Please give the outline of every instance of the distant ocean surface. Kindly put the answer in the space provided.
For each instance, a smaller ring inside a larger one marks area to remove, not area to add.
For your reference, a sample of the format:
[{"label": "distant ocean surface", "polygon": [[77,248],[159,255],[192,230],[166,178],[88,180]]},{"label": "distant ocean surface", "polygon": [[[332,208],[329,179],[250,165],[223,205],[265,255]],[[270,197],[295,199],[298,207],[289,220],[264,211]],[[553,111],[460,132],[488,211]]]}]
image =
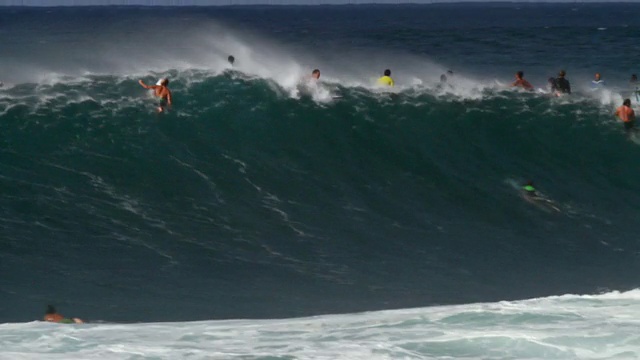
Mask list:
[{"label": "distant ocean surface", "polygon": [[[517,4],[513,3],[374,6],[156,8],[150,7],[0,8],[0,178],[0,359],[85,358],[118,359],[410,359],[453,358],[504,359],[595,359],[640,357],[640,340],[637,336],[640,274],[640,141],[628,138],[613,113],[627,96],[638,106],[628,79],[640,70],[640,4]],[[139,78],[151,84],[166,76],[175,101],[168,114],[156,114],[153,96],[137,84]],[[54,304],[63,315],[83,318],[91,324],[66,326],[40,323],[46,304]],[[558,99],[545,93],[547,80],[564,69],[575,93]],[[523,198],[520,186],[530,179],[548,201],[531,203]],[[531,93],[508,88],[518,70],[539,90]],[[397,86],[391,89],[375,86],[384,69],[390,69]],[[608,82],[605,90],[591,91],[590,82],[597,71]],[[319,83],[304,80],[316,68],[322,70]],[[237,60],[232,68],[226,60],[230,54]],[[439,76],[453,70],[443,85]]]}]

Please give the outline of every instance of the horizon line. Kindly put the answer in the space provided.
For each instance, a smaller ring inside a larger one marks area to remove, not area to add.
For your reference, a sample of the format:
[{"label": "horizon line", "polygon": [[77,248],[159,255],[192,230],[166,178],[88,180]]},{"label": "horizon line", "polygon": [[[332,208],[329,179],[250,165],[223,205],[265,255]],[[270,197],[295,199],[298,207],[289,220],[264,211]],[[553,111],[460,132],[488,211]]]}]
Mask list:
[{"label": "horizon line", "polygon": [[0,0],[0,7],[82,7],[123,6],[152,7],[220,7],[243,6],[312,6],[335,5],[420,5],[443,4],[493,4],[497,3],[504,4],[510,3],[527,4],[620,4],[637,3],[637,0],[515,0],[305,0],[177,0],[96,0],[92,1],[66,0]]}]

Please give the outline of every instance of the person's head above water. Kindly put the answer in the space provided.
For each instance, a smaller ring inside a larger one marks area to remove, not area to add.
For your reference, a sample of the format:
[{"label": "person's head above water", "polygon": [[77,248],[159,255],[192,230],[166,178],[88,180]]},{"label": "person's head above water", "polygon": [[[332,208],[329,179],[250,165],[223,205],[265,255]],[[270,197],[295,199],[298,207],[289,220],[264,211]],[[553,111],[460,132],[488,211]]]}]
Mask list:
[{"label": "person's head above water", "polygon": [[558,73],[558,77],[563,78],[566,74],[565,70],[560,70],[559,75]]},{"label": "person's head above water", "polygon": [[516,78],[518,79],[522,79],[524,75],[523,71],[518,71],[516,74]]},{"label": "person's head above water", "polygon": [[595,76],[595,80],[598,81],[601,79],[601,75],[600,73],[596,73]]},{"label": "person's head above water", "polygon": [[234,56],[230,55],[229,57],[228,55],[228,62],[232,65],[234,64],[235,60]]},{"label": "person's head above water", "polygon": [[390,76],[391,74],[391,70],[387,69],[384,71],[384,76]]},{"label": "person's head above water", "polygon": [[47,313],[47,315],[52,314],[56,314],[57,312],[54,306],[50,305],[47,305],[46,315]]},{"label": "person's head above water", "polygon": [[440,81],[441,83],[445,83],[447,82],[447,78],[445,74],[442,74],[440,77]]},{"label": "person's head above water", "polygon": [[319,79],[320,77],[320,70],[318,69],[314,69],[312,72],[311,77],[314,79]]},{"label": "person's head above water", "polygon": [[638,79],[636,74],[632,74],[631,79],[631,81],[637,81]]},{"label": "person's head above water", "polygon": [[631,106],[631,102],[630,99],[626,99],[623,101],[623,105],[626,106],[630,107]]}]

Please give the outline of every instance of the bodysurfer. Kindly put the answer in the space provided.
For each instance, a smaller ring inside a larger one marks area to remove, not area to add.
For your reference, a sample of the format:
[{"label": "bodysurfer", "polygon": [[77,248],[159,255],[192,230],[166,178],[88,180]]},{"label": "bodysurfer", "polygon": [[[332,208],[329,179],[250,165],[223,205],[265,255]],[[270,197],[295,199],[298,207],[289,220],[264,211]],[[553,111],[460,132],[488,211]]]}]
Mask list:
[{"label": "bodysurfer", "polygon": [[606,84],[606,83],[603,79],[602,81],[601,75],[600,73],[596,73],[591,83],[591,87],[592,91],[600,90],[604,88]]},{"label": "bodysurfer", "polygon": [[518,71],[515,75],[516,80],[511,84],[511,87],[520,87],[526,90],[532,91],[534,88],[528,81],[524,79],[524,76],[523,71]]},{"label": "bodysurfer", "polygon": [[631,107],[630,99],[625,99],[622,106],[618,107],[615,113],[615,115],[623,121],[625,130],[628,132],[635,130],[635,115],[634,111]]},{"label": "bodysurfer", "polygon": [[549,199],[545,196],[537,192],[532,181],[527,181],[522,187],[522,195],[524,199],[542,209],[547,211],[552,210],[557,212],[561,212],[560,208],[556,204],[555,202]]},{"label": "bodysurfer", "polygon": [[74,323],[79,324],[85,323],[84,321],[78,318],[66,318],[57,312],[55,308],[51,305],[48,305],[47,308],[46,313],[44,317],[44,321],[50,322],[70,324]]},{"label": "bodysurfer", "polygon": [[158,85],[147,85],[141,80],[139,80],[139,84],[146,89],[150,89],[154,90],[154,95],[160,98],[158,105],[158,112],[163,112],[167,106],[172,106],[172,96],[170,91],[168,88],[169,80],[165,78],[160,80]]},{"label": "bodysurfer", "polygon": [[383,74],[384,75],[377,80],[378,85],[388,86],[393,87],[394,85],[394,81],[391,77],[391,71],[388,69],[386,69]]},{"label": "bodysurfer", "polygon": [[565,78],[566,72],[563,70],[561,70],[558,75],[554,82],[556,95],[567,94],[571,94],[571,87],[569,81]]}]

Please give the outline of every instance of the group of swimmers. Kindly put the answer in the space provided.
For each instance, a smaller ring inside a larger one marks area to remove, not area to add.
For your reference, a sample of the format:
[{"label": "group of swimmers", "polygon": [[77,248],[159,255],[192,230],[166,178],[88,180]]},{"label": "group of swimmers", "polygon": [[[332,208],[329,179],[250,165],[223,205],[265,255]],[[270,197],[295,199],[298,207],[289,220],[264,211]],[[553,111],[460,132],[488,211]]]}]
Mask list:
[{"label": "group of swimmers", "polygon": [[[156,97],[160,98],[157,108],[159,112],[164,112],[166,107],[172,105],[172,94],[168,87],[169,83],[168,79],[164,78],[159,80],[155,85],[148,85],[139,79],[139,84],[146,89],[152,89]],[[555,96],[561,96],[565,94],[571,94],[571,86],[569,80],[566,79],[566,71],[560,70],[556,78],[552,77],[548,79],[548,91]],[[635,130],[635,115],[634,111],[631,107],[631,101],[627,98],[623,102],[622,106],[618,107],[615,114],[623,123],[626,131]],[[534,90],[534,86],[525,79],[523,71],[518,71],[515,75],[515,80],[510,87],[517,87],[532,91]],[[391,69],[386,69],[381,77],[377,81],[377,85],[392,87],[396,84],[391,76]],[[591,83],[591,89],[596,90],[603,89],[606,84],[600,73],[596,73],[594,79]],[[633,74],[630,81],[630,85],[634,88],[634,92],[636,100],[640,101],[640,93],[637,75]],[[308,79],[315,81],[319,80],[320,76],[320,69],[314,69]],[[447,83],[447,76],[451,77],[454,73],[449,69],[446,75],[442,74],[440,78],[441,85]],[[235,62],[234,56],[230,55],[227,59],[230,65],[233,66]]]},{"label": "group of swimmers", "polygon": [[[635,131],[635,115],[634,111],[631,107],[631,99],[625,98],[621,106],[619,106],[614,114],[623,122],[625,130],[630,131]],[[551,94],[558,96],[565,94],[571,94],[571,89],[570,82],[565,78],[566,72],[562,69],[556,78],[548,78],[548,86]],[[523,71],[518,71],[515,75],[516,80],[511,85],[511,87],[519,87],[528,90],[533,91],[534,87],[525,79]],[[605,88],[606,84],[600,73],[596,73],[590,85],[592,90],[600,90]],[[630,83],[637,101],[640,101],[640,92],[638,80],[636,73],[631,75]]]},{"label": "group of swimmers", "polygon": [[[143,88],[153,90],[156,97],[160,98],[157,108],[158,112],[163,113],[167,107],[172,105],[172,94],[168,87],[170,81],[166,78],[162,78],[154,85],[146,85],[143,80],[139,80],[139,83]],[[387,69],[383,71],[383,76],[377,80],[377,85],[393,87],[396,84],[391,76],[391,70]],[[314,69],[311,74],[310,79],[313,80],[319,80],[320,76],[320,69]],[[235,62],[235,57],[231,55],[227,59],[230,65],[233,66]]]}]

